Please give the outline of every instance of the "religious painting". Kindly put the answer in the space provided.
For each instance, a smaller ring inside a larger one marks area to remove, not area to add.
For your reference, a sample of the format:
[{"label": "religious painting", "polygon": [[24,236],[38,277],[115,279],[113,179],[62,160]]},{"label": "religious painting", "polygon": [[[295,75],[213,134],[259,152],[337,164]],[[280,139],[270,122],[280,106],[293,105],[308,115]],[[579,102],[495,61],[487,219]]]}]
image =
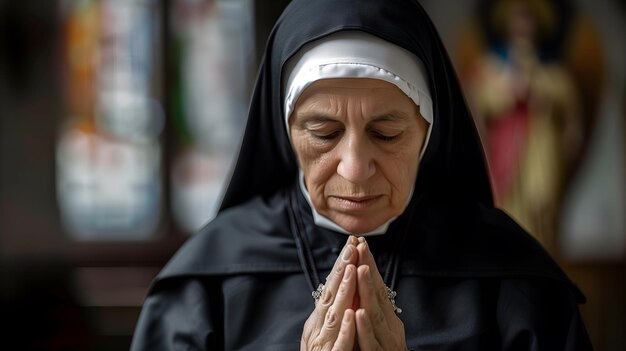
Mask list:
[{"label": "religious painting", "polygon": [[511,215],[549,250],[554,252],[563,202],[569,186],[587,151],[592,132],[598,121],[598,110],[603,90],[605,66],[603,52],[596,28],[578,10],[573,4],[565,0],[483,0],[476,4],[477,14],[468,31],[462,31],[458,42],[456,63],[484,144],[496,203]]}]

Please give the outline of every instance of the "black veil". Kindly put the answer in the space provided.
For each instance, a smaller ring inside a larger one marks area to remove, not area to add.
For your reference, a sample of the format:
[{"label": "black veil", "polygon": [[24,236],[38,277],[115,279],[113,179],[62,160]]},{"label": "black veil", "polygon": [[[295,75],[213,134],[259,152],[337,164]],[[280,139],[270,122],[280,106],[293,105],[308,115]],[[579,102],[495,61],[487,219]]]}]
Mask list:
[{"label": "black veil", "polygon": [[[237,163],[217,217],[183,246],[159,275],[158,280],[167,278],[257,272],[267,264],[273,267],[279,264],[291,271],[301,271],[291,230],[285,218],[273,218],[288,206],[284,202],[272,203],[270,198],[296,183],[298,167],[284,124],[281,88],[281,73],[286,62],[304,45],[314,40],[341,30],[359,30],[367,32],[409,50],[422,60],[428,74],[435,121],[427,148],[420,165],[412,198],[404,213],[393,222],[384,236],[397,243],[404,273],[423,276],[454,277],[538,277],[562,282],[572,290],[579,302],[585,301],[583,295],[536,240],[501,210],[494,208],[485,158],[478,134],[447,53],[432,23],[421,6],[414,0],[293,0],[286,9],[270,34],[251,102],[246,130]],[[267,212],[230,211],[245,205],[247,209],[259,205]],[[253,230],[247,222],[273,229],[269,232]]]},{"label": "black veil", "polygon": [[552,349],[586,350],[591,348],[574,302],[584,302],[584,297],[536,240],[529,235],[507,215],[494,207],[482,146],[451,63],[431,21],[416,0],[293,0],[280,18],[270,36],[254,90],[246,130],[234,172],[217,217],[187,241],[157,276],[144,305],[133,343],[132,350],[187,348],[196,342],[200,349],[296,349],[299,343],[303,325],[313,306],[308,289],[315,289],[315,272],[330,271],[346,239],[345,235],[317,227],[297,183],[298,165],[287,135],[282,111],[281,74],[285,64],[304,44],[341,30],[362,30],[406,49],[421,59],[427,71],[435,119],[429,143],[420,164],[412,197],[404,213],[391,223],[386,234],[367,238],[378,264],[386,262],[384,282],[393,289],[396,275],[402,278],[406,326],[408,342],[432,349],[500,349]]},{"label": "black veil", "polygon": [[479,202],[492,207],[492,195],[483,152],[477,132],[464,99],[454,70],[441,41],[431,21],[421,6],[414,0],[294,0],[285,10],[270,35],[253,94],[246,130],[236,167],[221,206],[221,210],[234,206],[260,194],[269,196],[295,179],[297,172],[297,162],[284,127],[281,81],[283,66],[301,47],[309,42],[341,30],[361,30],[393,43],[410,51],[422,60],[427,71],[432,97],[435,122],[430,140],[417,177],[414,196],[424,197],[426,201],[461,201]]}]

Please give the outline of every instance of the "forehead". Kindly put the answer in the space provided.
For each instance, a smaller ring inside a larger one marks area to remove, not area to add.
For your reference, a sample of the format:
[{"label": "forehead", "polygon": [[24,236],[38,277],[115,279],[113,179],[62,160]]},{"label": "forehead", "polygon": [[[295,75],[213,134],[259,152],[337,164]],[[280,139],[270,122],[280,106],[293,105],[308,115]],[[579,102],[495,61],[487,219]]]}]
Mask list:
[{"label": "forehead", "polygon": [[314,82],[303,91],[302,95],[310,94],[314,92],[329,92],[335,90],[347,89],[378,90],[386,90],[395,92],[406,96],[396,85],[382,80],[370,78],[331,78],[329,79],[322,79]]},{"label": "forehead", "polygon": [[408,109],[412,110],[416,107],[412,100],[395,85],[382,80],[367,78],[335,78],[333,79],[325,79],[314,82],[303,91],[296,104],[295,112],[302,112],[306,110],[327,108],[331,105],[341,104],[347,100],[358,100],[362,106],[368,109],[383,109],[392,107],[398,109]]}]

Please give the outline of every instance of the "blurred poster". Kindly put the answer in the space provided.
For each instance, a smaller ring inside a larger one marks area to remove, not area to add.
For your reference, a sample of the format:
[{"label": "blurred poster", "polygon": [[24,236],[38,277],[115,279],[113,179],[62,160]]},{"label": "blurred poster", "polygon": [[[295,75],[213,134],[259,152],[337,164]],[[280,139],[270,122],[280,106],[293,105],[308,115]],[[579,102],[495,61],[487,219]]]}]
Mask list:
[{"label": "blurred poster", "polygon": [[63,53],[66,82],[66,121],[61,126],[57,150],[57,189],[60,212],[66,230],[73,237],[80,240],[133,240],[149,238],[155,234],[160,220],[161,197],[161,154],[159,138],[163,124],[163,115],[159,101],[155,99],[157,80],[156,72],[158,47],[160,39],[158,26],[159,12],[158,2],[150,0],[70,0],[62,2],[62,19],[64,39]]},{"label": "blurred poster", "polygon": [[215,216],[230,172],[245,125],[254,58],[252,22],[252,0],[174,0],[170,14],[172,26],[171,39],[172,55],[174,66],[174,84],[171,92],[176,141],[176,155],[171,166],[172,198],[171,208],[176,223],[186,232],[193,233]]}]

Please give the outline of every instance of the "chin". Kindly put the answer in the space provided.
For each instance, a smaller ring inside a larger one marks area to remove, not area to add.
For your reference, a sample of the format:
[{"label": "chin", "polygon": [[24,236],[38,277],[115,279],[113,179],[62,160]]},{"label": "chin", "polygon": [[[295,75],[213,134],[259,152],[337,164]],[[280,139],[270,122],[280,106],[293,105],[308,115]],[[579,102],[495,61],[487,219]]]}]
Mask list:
[{"label": "chin", "polygon": [[367,233],[372,231],[384,224],[387,220],[379,221],[374,221],[370,218],[365,219],[363,218],[357,218],[351,217],[345,218],[331,219],[340,226],[352,234],[359,235]]}]

